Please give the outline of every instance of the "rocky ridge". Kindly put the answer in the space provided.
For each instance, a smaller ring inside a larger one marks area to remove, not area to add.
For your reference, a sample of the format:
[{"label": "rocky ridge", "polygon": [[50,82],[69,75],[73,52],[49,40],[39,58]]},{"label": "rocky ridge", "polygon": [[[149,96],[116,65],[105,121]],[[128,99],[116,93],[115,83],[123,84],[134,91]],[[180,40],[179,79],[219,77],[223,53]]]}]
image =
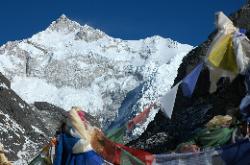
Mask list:
[{"label": "rocky ridge", "polygon": [[[215,115],[222,115],[229,114],[239,119],[239,105],[246,92],[244,81],[244,76],[239,75],[230,84],[229,79],[225,78],[219,81],[218,88],[216,92],[209,94],[210,79],[209,78],[209,71],[207,67],[204,67],[200,75],[193,95],[191,98],[183,97],[181,90],[178,90],[177,96],[172,118],[171,120],[165,118],[161,111],[156,115],[154,121],[149,124],[146,131],[136,140],[130,143],[131,146],[144,149],[154,153],[168,152],[176,148],[178,144],[185,141],[193,135],[195,129],[201,127]],[[216,32],[213,32],[209,35],[207,40],[188,53],[183,59],[183,61],[178,70],[178,74],[175,80],[175,84],[181,80],[195,67],[201,62],[202,62]],[[246,35],[250,38],[250,16],[250,4],[248,1],[248,4],[244,5],[241,9],[230,15],[230,18],[236,27],[247,29]]]}]

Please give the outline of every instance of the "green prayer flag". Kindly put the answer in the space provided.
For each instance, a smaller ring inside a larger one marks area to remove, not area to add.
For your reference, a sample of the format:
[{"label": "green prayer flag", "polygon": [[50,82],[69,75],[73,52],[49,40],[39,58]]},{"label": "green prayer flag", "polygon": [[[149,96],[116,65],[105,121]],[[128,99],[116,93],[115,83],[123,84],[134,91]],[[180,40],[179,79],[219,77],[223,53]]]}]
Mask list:
[{"label": "green prayer flag", "polygon": [[196,136],[195,141],[196,141],[198,145],[202,146],[203,148],[210,147],[217,147],[225,144],[231,139],[232,133],[234,129],[232,128],[223,128],[217,127],[215,128],[209,128],[211,129],[206,128],[200,131]]},{"label": "green prayer flag", "polygon": [[114,142],[120,143],[123,144],[124,142],[123,143],[123,138],[125,134],[127,127],[125,126],[127,125],[123,126],[119,128],[115,128],[111,130],[108,132],[107,131],[106,137]]}]

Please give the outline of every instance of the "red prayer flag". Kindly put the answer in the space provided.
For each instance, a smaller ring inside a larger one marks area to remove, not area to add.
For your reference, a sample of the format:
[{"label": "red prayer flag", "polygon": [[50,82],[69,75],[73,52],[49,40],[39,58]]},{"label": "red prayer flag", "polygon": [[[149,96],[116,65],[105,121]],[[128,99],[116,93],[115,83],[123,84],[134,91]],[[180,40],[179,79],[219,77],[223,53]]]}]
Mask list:
[{"label": "red prayer flag", "polygon": [[128,122],[128,129],[131,130],[136,124],[140,123],[145,120],[148,116],[152,107],[154,106],[154,104],[150,104],[150,106],[146,108],[140,113],[131,120]]}]

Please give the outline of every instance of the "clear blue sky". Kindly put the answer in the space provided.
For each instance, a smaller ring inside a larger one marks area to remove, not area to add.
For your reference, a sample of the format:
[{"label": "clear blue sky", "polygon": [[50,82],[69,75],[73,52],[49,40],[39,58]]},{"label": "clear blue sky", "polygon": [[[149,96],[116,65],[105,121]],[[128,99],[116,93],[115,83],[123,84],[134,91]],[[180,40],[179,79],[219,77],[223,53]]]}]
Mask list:
[{"label": "clear blue sky", "polygon": [[229,14],[240,8],[247,0],[2,0],[0,6],[0,20],[1,24],[0,33],[0,46],[10,40],[18,40],[30,37],[34,34],[46,28],[53,21],[57,19],[60,15],[64,13],[71,19],[77,21],[81,24],[88,24],[103,31],[112,36],[124,39],[139,39],[154,35],[158,35],[171,38],[182,43],[187,43],[195,46],[205,40],[209,34],[214,28],[214,12],[219,11]]}]

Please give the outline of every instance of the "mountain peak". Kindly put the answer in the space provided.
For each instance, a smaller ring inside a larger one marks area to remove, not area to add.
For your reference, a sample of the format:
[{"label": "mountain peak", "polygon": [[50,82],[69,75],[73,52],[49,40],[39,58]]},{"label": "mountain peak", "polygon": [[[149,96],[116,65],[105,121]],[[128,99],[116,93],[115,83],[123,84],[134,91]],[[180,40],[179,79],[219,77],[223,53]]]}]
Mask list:
[{"label": "mountain peak", "polygon": [[88,28],[92,28],[92,29],[94,28],[88,25],[89,24],[84,24],[83,28],[90,29]]},{"label": "mountain peak", "polygon": [[62,14],[57,20],[52,22],[48,29],[53,30],[51,31],[56,31],[71,32],[76,30],[80,28],[82,26],[76,22],[71,20],[64,14]]},{"label": "mountain peak", "polygon": [[83,26],[82,26],[78,23],[70,19],[64,14],[62,14],[57,20],[52,22],[50,26],[49,26],[47,30],[61,32],[65,34],[73,33],[75,36],[75,40],[84,40],[88,42],[97,40],[100,38],[104,37],[106,34],[98,29],[96,29],[86,24]]},{"label": "mountain peak", "polygon": [[61,19],[68,19],[66,15],[64,14],[63,14],[58,18]]},{"label": "mountain peak", "polygon": [[63,14],[55,21],[58,25],[60,23],[71,24],[75,24],[79,26],[81,25],[77,23],[78,22],[73,21],[70,19],[64,14]]}]

